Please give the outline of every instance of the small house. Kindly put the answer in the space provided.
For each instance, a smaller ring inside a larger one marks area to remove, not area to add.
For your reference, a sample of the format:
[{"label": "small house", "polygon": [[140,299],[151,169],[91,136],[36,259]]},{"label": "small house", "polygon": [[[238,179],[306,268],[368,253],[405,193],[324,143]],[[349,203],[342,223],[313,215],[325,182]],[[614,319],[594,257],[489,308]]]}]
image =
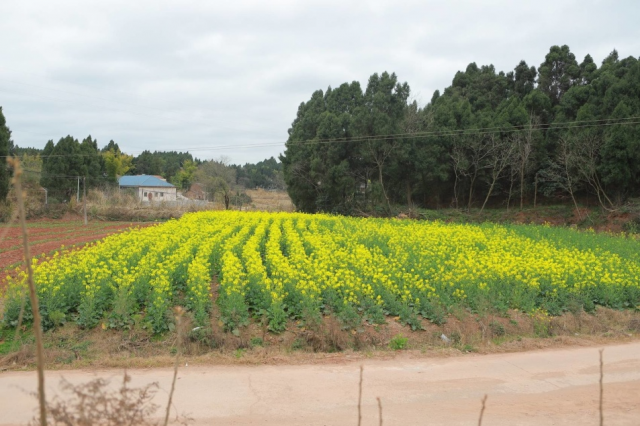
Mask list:
[{"label": "small house", "polygon": [[143,202],[158,201],[176,201],[177,195],[177,191],[176,187],[160,177],[148,175],[138,175],[134,176],[123,176],[119,178],[119,189],[133,189],[138,195],[138,199]]}]

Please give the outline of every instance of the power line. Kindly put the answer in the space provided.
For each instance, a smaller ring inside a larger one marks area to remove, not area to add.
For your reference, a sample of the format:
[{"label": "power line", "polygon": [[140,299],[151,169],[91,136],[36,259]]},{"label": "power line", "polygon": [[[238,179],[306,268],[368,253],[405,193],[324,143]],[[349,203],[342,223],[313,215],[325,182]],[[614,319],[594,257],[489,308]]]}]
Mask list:
[{"label": "power line", "polygon": [[[424,135],[436,134],[440,136],[447,136],[459,133],[469,133],[469,130],[495,130],[504,133],[511,130],[504,130],[500,127],[488,127],[475,129],[457,130],[446,132],[428,131],[422,132],[406,133],[372,136],[364,136],[348,138],[340,138],[321,140],[295,141],[290,143],[309,144],[344,142],[356,142],[362,140],[388,140],[392,138],[400,136],[414,138]],[[243,145],[227,145],[215,147],[202,147],[186,148],[187,151],[205,150],[209,151],[221,149],[247,148],[277,146],[282,144],[282,142],[267,143]],[[113,101],[103,98],[75,93],[53,88],[49,88],[11,80],[4,79],[4,81],[63,93],[116,103],[127,104],[119,101]],[[167,119],[193,123],[173,116],[168,117],[156,116],[110,106],[91,104],[91,106],[104,107],[115,111],[130,112],[152,118],[159,118],[163,120]],[[544,130],[558,125],[575,123],[608,121],[611,119],[601,119],[597,120],[581,120],[565,123],[541,125],[533,130]],[[129,104],[129,105],[142,108],[147,110],[152,109],[169,114],[175,114],[175,112],[165,111],[155,108],[140,106]],[[34,95],[49,99],[58,100],[69,102],[75,102],[75,100],[56,98],[40,95]],[[618,119],[618,121],[636,119],[640,119],[640,116],[636,117],[630,117],[623,119]],[[513,129],[526,129],[525,125],[521,126],[514,126]],[[39,133],[23,130],[18,131],[34,134]],[[144,151],[132,151],[132,153],[140,153]],[[487,134],[488,132],[481,133],[470,133],[473,134]]]},{"label": "power line", "polygon": [[[527,129],[524,127],[515,126],[511,129],[506,129],[498,127],[481,128],[473,129],[446,131],[434,131],[372,136],[363,136],[352,138],[342,138],[318,140],[313,139],[300,141],[289,141],[285,143],[288,145],[306,145],[336,143],[364,142],[369,141],[390,140],[398,138],[409,139],[421,138],[427,136],[458,136],[479,135],[499,133],[513,133]],[[577,126],[553,125],[548,125],[531,129],[531,130],[536,131],[555,129],[568,129],[594,127],[602,127],[616,125],[639,124],[640,121],[622,121],[624,122],[594,124]],[[219,146],[212,148],[200,148],[204,150],[216,150],[213,148],[246,148],[268,146],[275,146],[283,143],[272,143],[234,146],[234,145]],[[626,118],[622,120],[640,119],[640,116]],[[191,148],[187,151],[195,151],[196,149]],[[565,124],[578,123],[576,122],[571,122]],[[596,121],[605,121],[603,120],[593,120]]]},{"label": "power line", "polygon": [[[504,134],[513,133],[525,130],[537,131],[575,129],[594,127],[605,127],[615,125],[631,125],[640,124],[640,115],[617,119],[613,123],[611,119],[583,120],[561,123],[556,123],[540,125],[530,129],[526,126],[516,126],[506,129],[502,127],[491,127],[442,131],[431,131],[355,137],[351,138],[313,139],[298,141],[285,141],[286,146],[360,142],[391,140],[399,138],[406,139],[414,139],[430,136],[445,137],[482,135],[500,133]],[[254,148],[283,145],[283,142],[273,142],[239,145],[225,145],[210,147],[181,148],[187,153],[200,150],[213,151],[229,149]],[[48,155],[40,155],[41,158],[50,157],[79,157],[92,156],[96,154],[50,154]],[[578,123],[590,123],[592,124],[573,125]],[[140,153],[145,151],[133,151],[133,153]],[[6,158],[11,156],[0,156],[0,158]]]},{"label": "power line", "polygon": [[37,172],[41,174],[41,178],[46,179],[72,179],[74,180],[79,178],[100,179],[109,179],[109,177],[101,176],[86,176],[82,175],[82,176],[60,175],[48,175],[41,172]]}]

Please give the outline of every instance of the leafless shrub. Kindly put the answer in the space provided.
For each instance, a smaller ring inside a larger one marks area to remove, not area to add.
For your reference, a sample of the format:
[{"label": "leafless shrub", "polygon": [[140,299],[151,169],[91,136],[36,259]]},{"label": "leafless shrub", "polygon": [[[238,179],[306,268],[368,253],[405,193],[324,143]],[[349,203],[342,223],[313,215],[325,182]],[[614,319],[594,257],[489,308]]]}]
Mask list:
[{"label": "leafless shrub", "polygon": [[357,344],[347,330],[342,329],[337,319],[333,315],[325,316],[321,323],[303,332],[299,335],[314,352],[325,352],[334,350],[341,351],[349,348],[351,343]]},{"label": "leafless shrub", "polygon": [[[51,425],[80,426],[87,426],[156,425],[161,423],[150,420],[159,407],[151,402],[158,389],[158,383],[152,383],[140,388],[128,387],[131,377],[125,372],[121,386],[117,389],[112,389],[108,380],[100,378],[95,379],[87,383],[75,385],[62,378],[60,384],[60,389],[64,393],[64,397],[57,396],[50,402],[46,404],[47,423]],[[40,418],[34,418],[29,425],[33,426],[40,424]]]}]

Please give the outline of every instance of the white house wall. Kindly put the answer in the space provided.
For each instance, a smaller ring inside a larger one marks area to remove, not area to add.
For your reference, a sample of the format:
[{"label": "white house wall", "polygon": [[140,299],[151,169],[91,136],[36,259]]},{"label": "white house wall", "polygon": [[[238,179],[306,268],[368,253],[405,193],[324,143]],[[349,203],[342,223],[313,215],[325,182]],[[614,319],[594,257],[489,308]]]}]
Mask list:
[{"label": "white house wall", "polygon": [[151,200],[155,202],[170,201],[176,201],[177,197],[177,191],[175,187],[138,187],[138,195],[140,200],[144,202],[149,202],[149,194],[153,194]]}]

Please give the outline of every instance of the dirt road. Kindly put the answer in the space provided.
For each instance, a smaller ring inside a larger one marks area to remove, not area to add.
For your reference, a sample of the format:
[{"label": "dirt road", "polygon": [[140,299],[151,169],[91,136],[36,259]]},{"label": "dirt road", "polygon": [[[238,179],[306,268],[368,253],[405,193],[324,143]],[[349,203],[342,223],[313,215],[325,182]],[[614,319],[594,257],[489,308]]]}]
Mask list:
[{"label": "dirt road", "polygon": [[[402,355],[392,360],[364,361],[362,425],[378,425],[376,396],[382,399],[384,425],[476,425],[483,395],[488,394],[483,425],[598,425],[598,349],[589,347],[494,355],[472,355],[455,358],[430,358],[412,359]],[[180,371],[174,401],[179,410],[191,414],[197,425],[357,425],[359,362],[325,365],[279,366],[235,366],[183,367]],[[640,342],[606,347],[604,354],[605,366],[604,409],[605,425],[640,425]],[[36,377],[34,372],[0,372],[0,425],[25,424],[33,414],[36,401],[21,390],[35,391]],[[165,403],[172,375],[171,369],[130,370],[134,386],[158,381],[163,389],[156,397],[157,404]],[[49,395],[53,393],[61,376],[73,382],[87,381],[96,376],[121,378],[121,371],[77,371],[47,372]]]}]

